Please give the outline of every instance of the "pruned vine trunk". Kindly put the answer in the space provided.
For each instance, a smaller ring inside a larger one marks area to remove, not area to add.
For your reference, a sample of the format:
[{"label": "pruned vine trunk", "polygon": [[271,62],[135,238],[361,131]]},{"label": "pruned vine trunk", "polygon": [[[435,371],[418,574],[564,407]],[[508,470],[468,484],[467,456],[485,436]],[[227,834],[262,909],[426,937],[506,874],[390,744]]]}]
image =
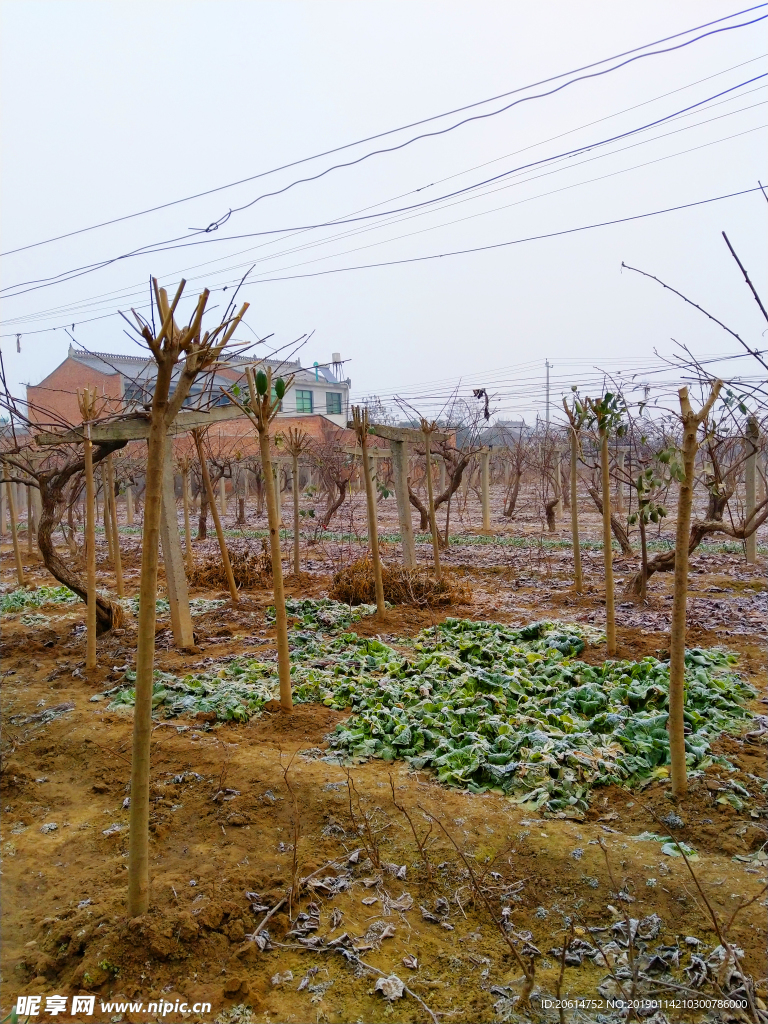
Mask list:
[{"label": "pruned vine trunk", "polygon": [[207,540],[207,524],[208,502],[207,494],[204,485],[200,493],[200,507],[198,521],[197,541]]},{"label": "pruned vine trunk", "polygon": [[554,533],[556,530],[556,513],[557,507],[560,501],[560,497],[556,497],[545,504],[545,515],[549,533]]},{"label": "pruned vine trunk", "polygon": [[420,515],[419,531],[423,533],[428,531],[429,527],[429,513],[427,508],[420,499],[416,493],[412,488],[409,481],[408,487],[409,501],[412,506],[417,509]]},{"label": "pruned vine trunk", "polygon": [[511,518],[514,514],[519,494],[522,472],[515,469],[513,471],[513,478],[510,484],[505,501],[503,512],[504,517]]},{"label": "pruned vine trunk", "polygon": [[[327,529],[333,517],[345,500],[347,489],[349,485],[349,480],[340,480],[333,483],[329,489],[328,494],[328,504],[320,526],[322,530]],[[336,489],[338,493],[335,499],[331,498]]]},{"label": "pruned vine trunk", "polygon": [[[64,491],[71,477],[85,468],[82,460],[75,465],[53,473],[43,473],[38,476],[41,498],[42,510],[38,527],[38,544],[46,568],[57,581],[72,590],[83,602],[87,602],[87,583],[72,565],[66,563],[56,551],[52,537],[62,518],[64,507]],[[111,602],[97,593],[96,604],[97,633],[101,634],[119,626],[123,618],[123,611],[120,605]],[[95,464],[105,458],[107,454],[124,446],[125,441],[97,447],[92,457]]]},{"label": "pruned vine trunk", "polygon": [[[436,511],[443,503],[447,503],[460,486],[464,472],[473,455],[470,453],[462,455],[452,470],[446,486],[442,493],[434,499],[434,507]],[[421,501],[411,487],[409,482],[408,488],[410,504],[420,513],[420,524],[419,528],[421,532],[426,532],[430,529],[429,510]],[[441,545],[443,542],[441,537]]]}]

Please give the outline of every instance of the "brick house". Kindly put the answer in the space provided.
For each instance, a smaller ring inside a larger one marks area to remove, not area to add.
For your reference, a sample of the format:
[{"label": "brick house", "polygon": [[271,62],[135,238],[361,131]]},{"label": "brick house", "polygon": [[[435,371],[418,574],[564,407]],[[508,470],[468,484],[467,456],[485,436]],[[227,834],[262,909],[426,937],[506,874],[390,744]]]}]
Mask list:
[{"label": "brick house", "polygon": [[[151,357],[85,352],[70,345],[66,359],[37,385],[27,386],[27,399],[31,421],[43,425],[74,425],[80,422],[77,391],[85,386],[95,386],[104,403],[104,412],[126,412],[151,402],[157,366]],[[337,427],[345,427],[350,414],[349,403],[350,379],[340,379],[341,361],[338,354],[334,352],[333,363],[303,368],[299,361],[264,360],[259,366],[271,366],[274,372],[294,379],[285,396],[277,417],[301,420],[304,427],[304,418],[328,420]],[[184,405],[191,407],[229,404],[230,400],[225,393],[233,384],[244,382],[244,366],[254,365],[254,360],[234,355],[227,359],[226,365],[196,383]]]}]

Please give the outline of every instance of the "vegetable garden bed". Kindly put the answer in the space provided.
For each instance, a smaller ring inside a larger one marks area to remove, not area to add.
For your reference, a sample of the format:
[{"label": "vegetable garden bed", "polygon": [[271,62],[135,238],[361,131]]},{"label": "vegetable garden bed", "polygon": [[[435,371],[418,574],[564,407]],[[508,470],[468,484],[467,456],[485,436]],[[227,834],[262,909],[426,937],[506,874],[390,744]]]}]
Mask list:
[{"label": "vegetable garden bed", "polygon": [[[351,710],[351,716],[330,736],[330,745],[347,759],[405,759],[415,768],[431,767],[441,782],[478,793],[491,789],[505,793],[514,801],[553,812],[584,811],[594,787],[613,783],[639,787],[668,773],[669,747],[667,734],[669,663],[649,656],[638,661],[610,660],[596,667],[578,659],[586,645],[602,641],[595,629],[567,622],[538,622],[518,630],[496,623],[451,618],[411,639],[365,639],[345,628],[374,609],[366,605],[352,609],[331,600],[288,600],[288,612],[296,620],[290,635],[295,700]],[[184,678],[157,672],[153,698],[156,716],[172,717],[213,711],[217,719],[246,721],[277,694],[276,663],[239,656]],[[743,703],[756,694],[732,669],[737,658],[717,648],[686,652],[686,746],[689,769],[699,770],[711,763],[710,742],[722,732],[738,732],[751,715]],[[113,695],[112,708],[131,706],[134,690],[123,688]]]}]

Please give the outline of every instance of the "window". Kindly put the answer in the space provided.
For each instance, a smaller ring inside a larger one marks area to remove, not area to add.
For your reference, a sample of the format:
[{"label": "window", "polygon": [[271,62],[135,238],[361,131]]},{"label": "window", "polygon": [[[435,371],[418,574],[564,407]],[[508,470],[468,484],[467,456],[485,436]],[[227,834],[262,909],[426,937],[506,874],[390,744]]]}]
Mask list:
[{"label": "window", "polygon": [[304,390],[296,389],[296,413],[313,413],[313,393],[309,390]]},{"label": "window", "polygon": [[329,415],[340,415],[342,411],[342,397],[341,393],[326,392],[326,410]]},{"label": "window", "polygon": [[146,401],[148,396],[140,384],[133,382],[124,381],[123,390],[123,399],[126,404],[131,403],[142,403]]}]

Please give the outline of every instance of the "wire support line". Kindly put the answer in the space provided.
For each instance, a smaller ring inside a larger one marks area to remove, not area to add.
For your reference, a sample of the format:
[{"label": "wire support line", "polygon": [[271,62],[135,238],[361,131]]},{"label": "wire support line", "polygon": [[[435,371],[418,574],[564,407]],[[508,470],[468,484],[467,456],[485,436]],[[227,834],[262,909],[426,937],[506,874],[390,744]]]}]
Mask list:
[{"label": "wire support line", "polygon": [[525,237],[488,245],[390,261],[344,267],[293,275],[265,278],[247,281],[247,285],[255,285],[322,276],[353,271],[422,262],[449,257],[499,249],[529,242],[564,236],[598,228],[636,221],[682,210],[698,207],[712,203],[753,193],[761,190],[759,186],[698,201],[620,218],[598,222],[567,229]]},{"label": "wire support line", "polygon": [[[309,262],[316,262],[355,252],[441,229],[544,198],[633,171],[644,168],[741,137],[764,129],[766,125],[762,124],[755,127],[673,153],[601,175],[590,178],[485,210],[459,217],[430,226],[374,242],[339,253],[321,256]],[[326,245],[331,242],[378,230],[421,217],[437,211],[429,210],[407,214],[393,219],[382,224],[370,225],[298,246],[280,253],[274,253],[255,260],[259,263]],[[445,204],[440,210],[463,204],[478,198],[484,198],[519,184],[524,184],[563,170],[584,165],[602,157],[596,156],[572,165],[516,182],[509,183],[476,196],[465,197]],[[238,269],[238,265],[223,270],[212,272],[209,276]],[[635,147],[629,146],[606,155],[613,155]],[[252,258],[239,266],[252,265]],[[763,102],[752,106],[763,106]]]},{"label": "wire support line", "polygon": [[[694,208],[760,191],[759,186],[722,195],[652,211],[560,230],[482,246],[390,261],[385,261],[276,277],[263,277],[259,280],[252,279],[246,282],[243,287],[317,277],[368,269],[373,269],[424,262],[456,256],[496,250],[530,242],[565,236],[589,230],[642,220],[652,217]],[[47,333],[60,328],[47,328],[34,331],[22,332],[26,335]],[[82,322],[85,323],[120,315],[117,311]],[[19,331],[0,333],[0,337],[16,337]],[[280,271],[265,271],[264,273],[280,273]]]},{"label": "wire support line", "polygon": [[6,286],[0,292],[7,299],[71,280],[130,258],[183,248],[193,247],[214,242],[228,242],[263,236],[320,229],[388,217],[434,205],[487,186],[510,176],[559,160],[563,160],[630,137],[684,115],[747,86],[768,78],[768,72],[751,78],[655,120],[621,133],[521,165],[449,193],[406,206],[350,218],[222,237],[209,237],[196,241],[183,241],[189,236],[181,236],[158,243],[151,243],[107,260],[81,266],[44,278],[33,279]]},{"label": "wire support line", "polygon": [[[395,201],[408,195],[420,192],[424,189],[470,172],[484,166],[519,154],[528,150],[558,139],[575,132],[621,115],[630,111],[657,101],[675,93],[691,88],[700,83],[719,76],[737,68],[763,58],[761,56],[726,69],[711,76],[696,81],[671,92],[659,95],[632,107],[623,109],[598,120],[584,124],[568,131],[522,148],[514,152],[454,174],[434,182],[430,185],[421,187],[372,205],[338,217],[328,223],[329,226],[335,226],[350,218],[369,209],[374,209],[389,201]],[[36,314],[25,315],[3,321],[6,325],[16,323],[26,323],[52,316],[57,316],[66,314],[71,317],[73,313],[84,312],[105,301],[127,301],[141,296],[144,282],[120,288],[75,302],[49,308]],[[753,105],[736,109],[718,117],[711,118],[645,140],[610,152],[601,154],[575,164],[569,160],[566,166],[570,168],[621,152],[631,148],[661,139],[680,132],[711,123],[724,117],[729,117],[752,108],[761,104],[753,104]],[[290,235],[283,239],[274,239],[259,246],[246,248],[236,253],[230,253],[226,256],[203,261],[190,267],[188,266],[174,272],[183,274],[187,279],[191,270],[198,269],[254,251],[254,248],[261,248],[279,241],[286,242]],[[268,258],[277,258],[305,248],[317,246],[339,238],[346,237],[357,232],[347,232],[309,243],[305,246],[300,246],[274,254]],[[764,84],[740,94],[711,104],[703,109],[711,109],[733,101],[765,88]],[[562,167],[544,173],[544,175],[534,175],[511,184],[515,185],[535,180],[540,177],[555,173],[567,168]],[[212,274],[216,275],[230,272],[234,269],[240,269],[247,264],[241,264],[209,272],[208,277]],[[310,229],[298,229],[293,233],[298,234],[305,233]],[[486,195],[499,190],[498,188],[489,190],[482,194]],[[388,223],[395,223],[408,218],[398,218]],[[691,113],[678,115],[682,117],[688,117]],[[503,184],[502,189],[511,186]],[[449,207],[456,203],[447,203]],[[468,196],[470,200],[476,197]],[[545,193],[542,195],[548,195],[553,193]],[[466,199],[458,202],[466,202]],[[588,179],[593,181],[598,179]],[[384,222],[385,227],[388,222]]]},{"label": "wire support line", "polygon": [[[570,75],[577,75],[611,61],[638,54],[633,60],[679,49],[709,36],[755,24],[768,16],[764,15],[747,22],[723,27],[704,34],[677,46],[647,54],[639,52],[695,32],[765,8],[768,3],[762,3],[750,7],[591,63],[508,91],[500,94],[382,132],[306,157],[279,166],[233,182],[115,218],[0,253],[0,256],[7,256],[166,209],[232,188],[330,155],[447,117],[544,85]],[[627,61],[600,74],[623,67],[632,61]],[[407,145],[427,135],[422,135],[408,141]],[[452,130],[466,121],[447,129]],[[209,225],[204,231],[213,229]]]}]

